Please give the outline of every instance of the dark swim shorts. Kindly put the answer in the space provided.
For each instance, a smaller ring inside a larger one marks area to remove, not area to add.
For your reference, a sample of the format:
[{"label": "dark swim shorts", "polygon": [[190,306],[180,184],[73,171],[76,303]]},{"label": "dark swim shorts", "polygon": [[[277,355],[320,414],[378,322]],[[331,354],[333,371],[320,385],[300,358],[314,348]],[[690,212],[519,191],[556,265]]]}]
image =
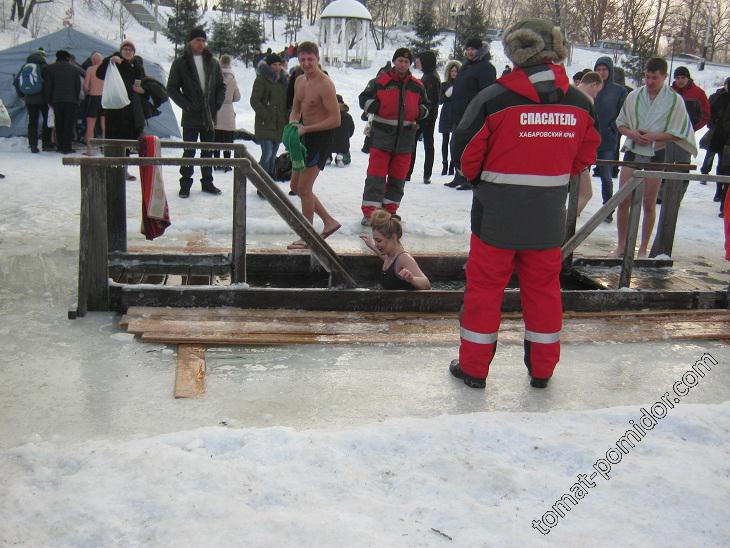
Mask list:
[{"label": "dark swim shorts", "polygon": [[330,155],[331,151],[333,132],[332,130],[325,130],[325,131],[306,133],[304,135],[304,144],[307,150],[306,167],[318,166],[320,171],[324,169],[326,162]]},{"label": "dark swim shorts", "polygon": [[650,163],[664,163],[665,159],[665,149],[661,149],[656,151],[652,157],[637,155],[629,150],[624,153],[624,161],[631,162],[636,161]]},{"label": "dark swim shorts", "polygon": [[95,96],[92,95],[88,96],[87,117],[96,118],[100,117],[103,113],[101,105],[101,96]]}]

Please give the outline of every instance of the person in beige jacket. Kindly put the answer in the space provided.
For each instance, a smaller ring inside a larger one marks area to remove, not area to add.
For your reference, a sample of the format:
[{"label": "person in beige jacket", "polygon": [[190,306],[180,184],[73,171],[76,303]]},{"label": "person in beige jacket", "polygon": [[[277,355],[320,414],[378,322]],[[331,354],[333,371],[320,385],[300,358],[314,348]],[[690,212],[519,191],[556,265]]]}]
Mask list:
[{"label": "person in beige jacket", "polygon": [[[223,104],[217,114],[217,120],[215,130],[215,138],[216,142],[225,143],[233,143],[234,139],[234,133],[236,129],[236,115],[233,104],[239,101],[241,97],[234,73],[231,68],[231,57],[227,54],[223,54],[220,59],[221,70],[223,75],[223,80],[226,86],[225,98]],[[227,167],[215,167],[216,171],[229,171],[233,168]],[[227,150],[222,152],[224,158],[231,158],[231,151]],[[220,152],[215,150],[214,157],[220,157]]]}]

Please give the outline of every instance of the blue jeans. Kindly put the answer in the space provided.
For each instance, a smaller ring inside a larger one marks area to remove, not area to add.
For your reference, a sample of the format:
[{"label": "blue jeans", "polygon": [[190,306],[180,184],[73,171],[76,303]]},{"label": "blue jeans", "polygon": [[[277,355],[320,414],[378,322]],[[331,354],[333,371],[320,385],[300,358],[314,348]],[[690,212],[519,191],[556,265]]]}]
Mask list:
[{"label": "blue jeans", "polygon": [[280,143],[279,141],[265,140],[260,140],[259,142],[261,149],[261,158],[259,162],[261,166],[269,175],[274,176],[275,162]]},{"label": "blue jeans", "polygon": [[[604,204],[613,196],[613,185],[612,174],[613,166],[609,165],[599,166],[599,174],[602,185],[602,200]],[[613,150],[597,151],[597,159],[602,160],[616,160],[615,151]]]}]

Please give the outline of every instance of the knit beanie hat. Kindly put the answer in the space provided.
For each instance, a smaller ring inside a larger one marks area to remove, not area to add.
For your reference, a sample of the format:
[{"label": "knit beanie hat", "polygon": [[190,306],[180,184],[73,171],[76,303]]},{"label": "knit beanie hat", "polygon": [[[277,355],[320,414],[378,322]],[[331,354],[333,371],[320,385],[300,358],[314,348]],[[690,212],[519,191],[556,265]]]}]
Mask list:
[{"label": "knit beanie hat", "polygon": [[205,30],[201,27],[194,27],[189,33],[187,39],[187,43],[197,38],[204,38],[207,42],[207,36]]},{"label": "knit beanie hat", "polygon": [[506,31],[502,38],[505,55],[517,66],[529,66],[549,62],[559,62],[567,57],[568,50],[564,43],[563,37],[559,27],[555,26],[551,21],[533,18],[528,18],[517,22]]},{"label": "knit beanie hat", "polygon": [[413,60],[413,55],[409,48],[401,47],[396,50],[392,58],[393,63],[399,57],[407,58],[412,64]]},{"label": "knit beanie hat", "polygon": [[37,54],[38,53],[44,57],[46,57],[47,54],[44,48],[43,47],[39,47],[37,50]]},{"label": "knit beanie hat", "polygon": [[481,39],[477,37],[473,37],[469,39],[468,39],[465,45],[465,48],[481,49],[483,44]]},{"label": "knit beanie hat", "polygon": [[674,78],[676,78],[679,76],[684,76],[689,79],[691,76],[689,71],[687,67],[683,66],[678,66],[674,71]]},{"label": "knit beanie hat", "polygon": [[125,39],[120,45],[120,52],[125,46],[130,47],[136,52],[136,48],[133,42],[130,40]]},{"label": "knit beanie hat", "polygon": [[282,57],[275,53],[271,53],[265,57],[266,64],[271,65],[275,63],[281,63],[283,62]]}]

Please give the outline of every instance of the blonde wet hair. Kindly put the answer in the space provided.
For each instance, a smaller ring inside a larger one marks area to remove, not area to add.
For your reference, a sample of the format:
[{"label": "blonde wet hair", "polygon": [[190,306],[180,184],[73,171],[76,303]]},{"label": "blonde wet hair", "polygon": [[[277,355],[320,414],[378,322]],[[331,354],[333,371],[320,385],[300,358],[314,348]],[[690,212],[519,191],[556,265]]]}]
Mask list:
[{"label": "blonde wet hair", "polygon": [[370,226],[373,231],[377,230],[382,235],[386,238],[391,238],[394,234],[399,242],[403,234],[402,224],[398,218],[394,218],[389,212],[379,209],[374,212],[370,220]]}]

